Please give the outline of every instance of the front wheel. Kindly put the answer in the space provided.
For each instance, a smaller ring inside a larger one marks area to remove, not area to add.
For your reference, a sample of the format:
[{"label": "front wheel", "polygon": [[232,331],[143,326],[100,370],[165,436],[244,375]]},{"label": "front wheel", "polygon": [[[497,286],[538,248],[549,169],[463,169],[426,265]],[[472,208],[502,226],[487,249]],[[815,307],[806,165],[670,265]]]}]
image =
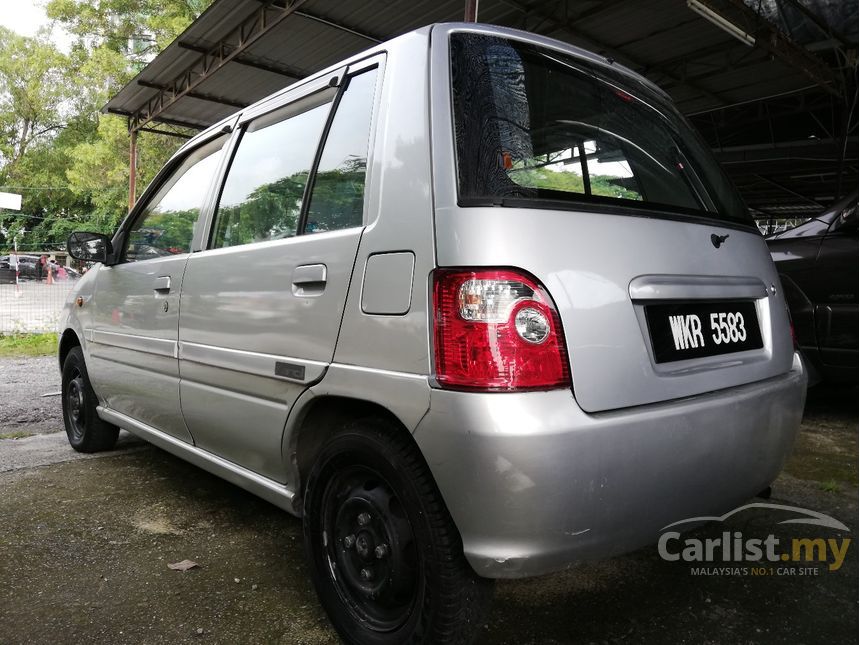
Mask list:
[{"label": "front wheel", "polygon": [[464,558],[461,540],[421,454],[404,432],[384,419],[367,419],[349,424],[327,441],[312,469],[305,492],[303,522],[305,546],[311,565],[313,581],[322,603],[339,635],[348,643],[382,645],[408,643],[470,643],[475,637],[492,594],[492,581],[477,577]]},{"label": "front wheel", "polygon": [[81,347],[75,347],[70,350],[63,363],[62,376],[62,404],[65,427],[70,445],[77,451],[87,453],[109,450],[115,445],[119,431],[117,427],[100,419],[97,414],[97,398],[89,381]]}]

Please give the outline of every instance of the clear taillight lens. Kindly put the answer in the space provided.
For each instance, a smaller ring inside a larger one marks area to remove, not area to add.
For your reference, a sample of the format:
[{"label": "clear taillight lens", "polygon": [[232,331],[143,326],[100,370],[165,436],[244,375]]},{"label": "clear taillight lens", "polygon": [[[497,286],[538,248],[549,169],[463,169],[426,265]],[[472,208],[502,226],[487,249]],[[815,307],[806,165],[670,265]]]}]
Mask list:
[{"label": "clear taillight lens", "polygon": [[484,270],[440,269],[434,273],[434,310],[436,378],[442,387],[498,391],[549,389],[570,386],[570,376],[564,340],[559,317],[547,292],[534,278],[520,271],[508,269]]}]

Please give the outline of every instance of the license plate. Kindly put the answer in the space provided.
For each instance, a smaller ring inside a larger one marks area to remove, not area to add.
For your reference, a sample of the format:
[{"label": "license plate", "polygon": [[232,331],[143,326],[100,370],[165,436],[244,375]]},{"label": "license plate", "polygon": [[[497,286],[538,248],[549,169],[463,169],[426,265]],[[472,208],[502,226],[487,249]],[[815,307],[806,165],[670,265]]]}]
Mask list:
[{"label": "license plate", "polygon": [[761,348],[763,344],[754,301],[718,301],[714,302],[694,302],[646,305],[645,312],[656,362],[660,363],[720,355]]}]

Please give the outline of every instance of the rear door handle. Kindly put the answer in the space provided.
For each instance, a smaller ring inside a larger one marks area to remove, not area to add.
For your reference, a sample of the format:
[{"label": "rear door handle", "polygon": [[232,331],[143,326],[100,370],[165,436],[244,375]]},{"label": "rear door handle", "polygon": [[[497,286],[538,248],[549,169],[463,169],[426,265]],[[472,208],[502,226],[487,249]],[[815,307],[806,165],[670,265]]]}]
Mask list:
[{"label": "rear door handle", "polygon": [[170,276],[161,276],[155,279],[154,286],[154,291],[158,293],[169,293],[171,286],[171,281]]},{"label": "rear door handle", "polygon": [[311,297],[320,295],[324,292],[327,276],[327,270],[324,264],[300,265],[294,270],[292,278],[292,291],[294,295],[304,297]]}]

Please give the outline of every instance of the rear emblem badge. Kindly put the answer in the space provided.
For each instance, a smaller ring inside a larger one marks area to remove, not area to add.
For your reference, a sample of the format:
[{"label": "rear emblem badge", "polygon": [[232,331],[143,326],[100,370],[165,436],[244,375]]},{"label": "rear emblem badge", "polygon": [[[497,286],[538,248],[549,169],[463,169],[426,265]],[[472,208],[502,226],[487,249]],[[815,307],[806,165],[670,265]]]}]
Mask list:
[{"label": "rear emblem badge", "polygon": [[722,236],[715,234],[711,234],[710,238],[712,243],[715,248],[719,249],[722,244],[729,238],[729,234],[723,235]]}]

